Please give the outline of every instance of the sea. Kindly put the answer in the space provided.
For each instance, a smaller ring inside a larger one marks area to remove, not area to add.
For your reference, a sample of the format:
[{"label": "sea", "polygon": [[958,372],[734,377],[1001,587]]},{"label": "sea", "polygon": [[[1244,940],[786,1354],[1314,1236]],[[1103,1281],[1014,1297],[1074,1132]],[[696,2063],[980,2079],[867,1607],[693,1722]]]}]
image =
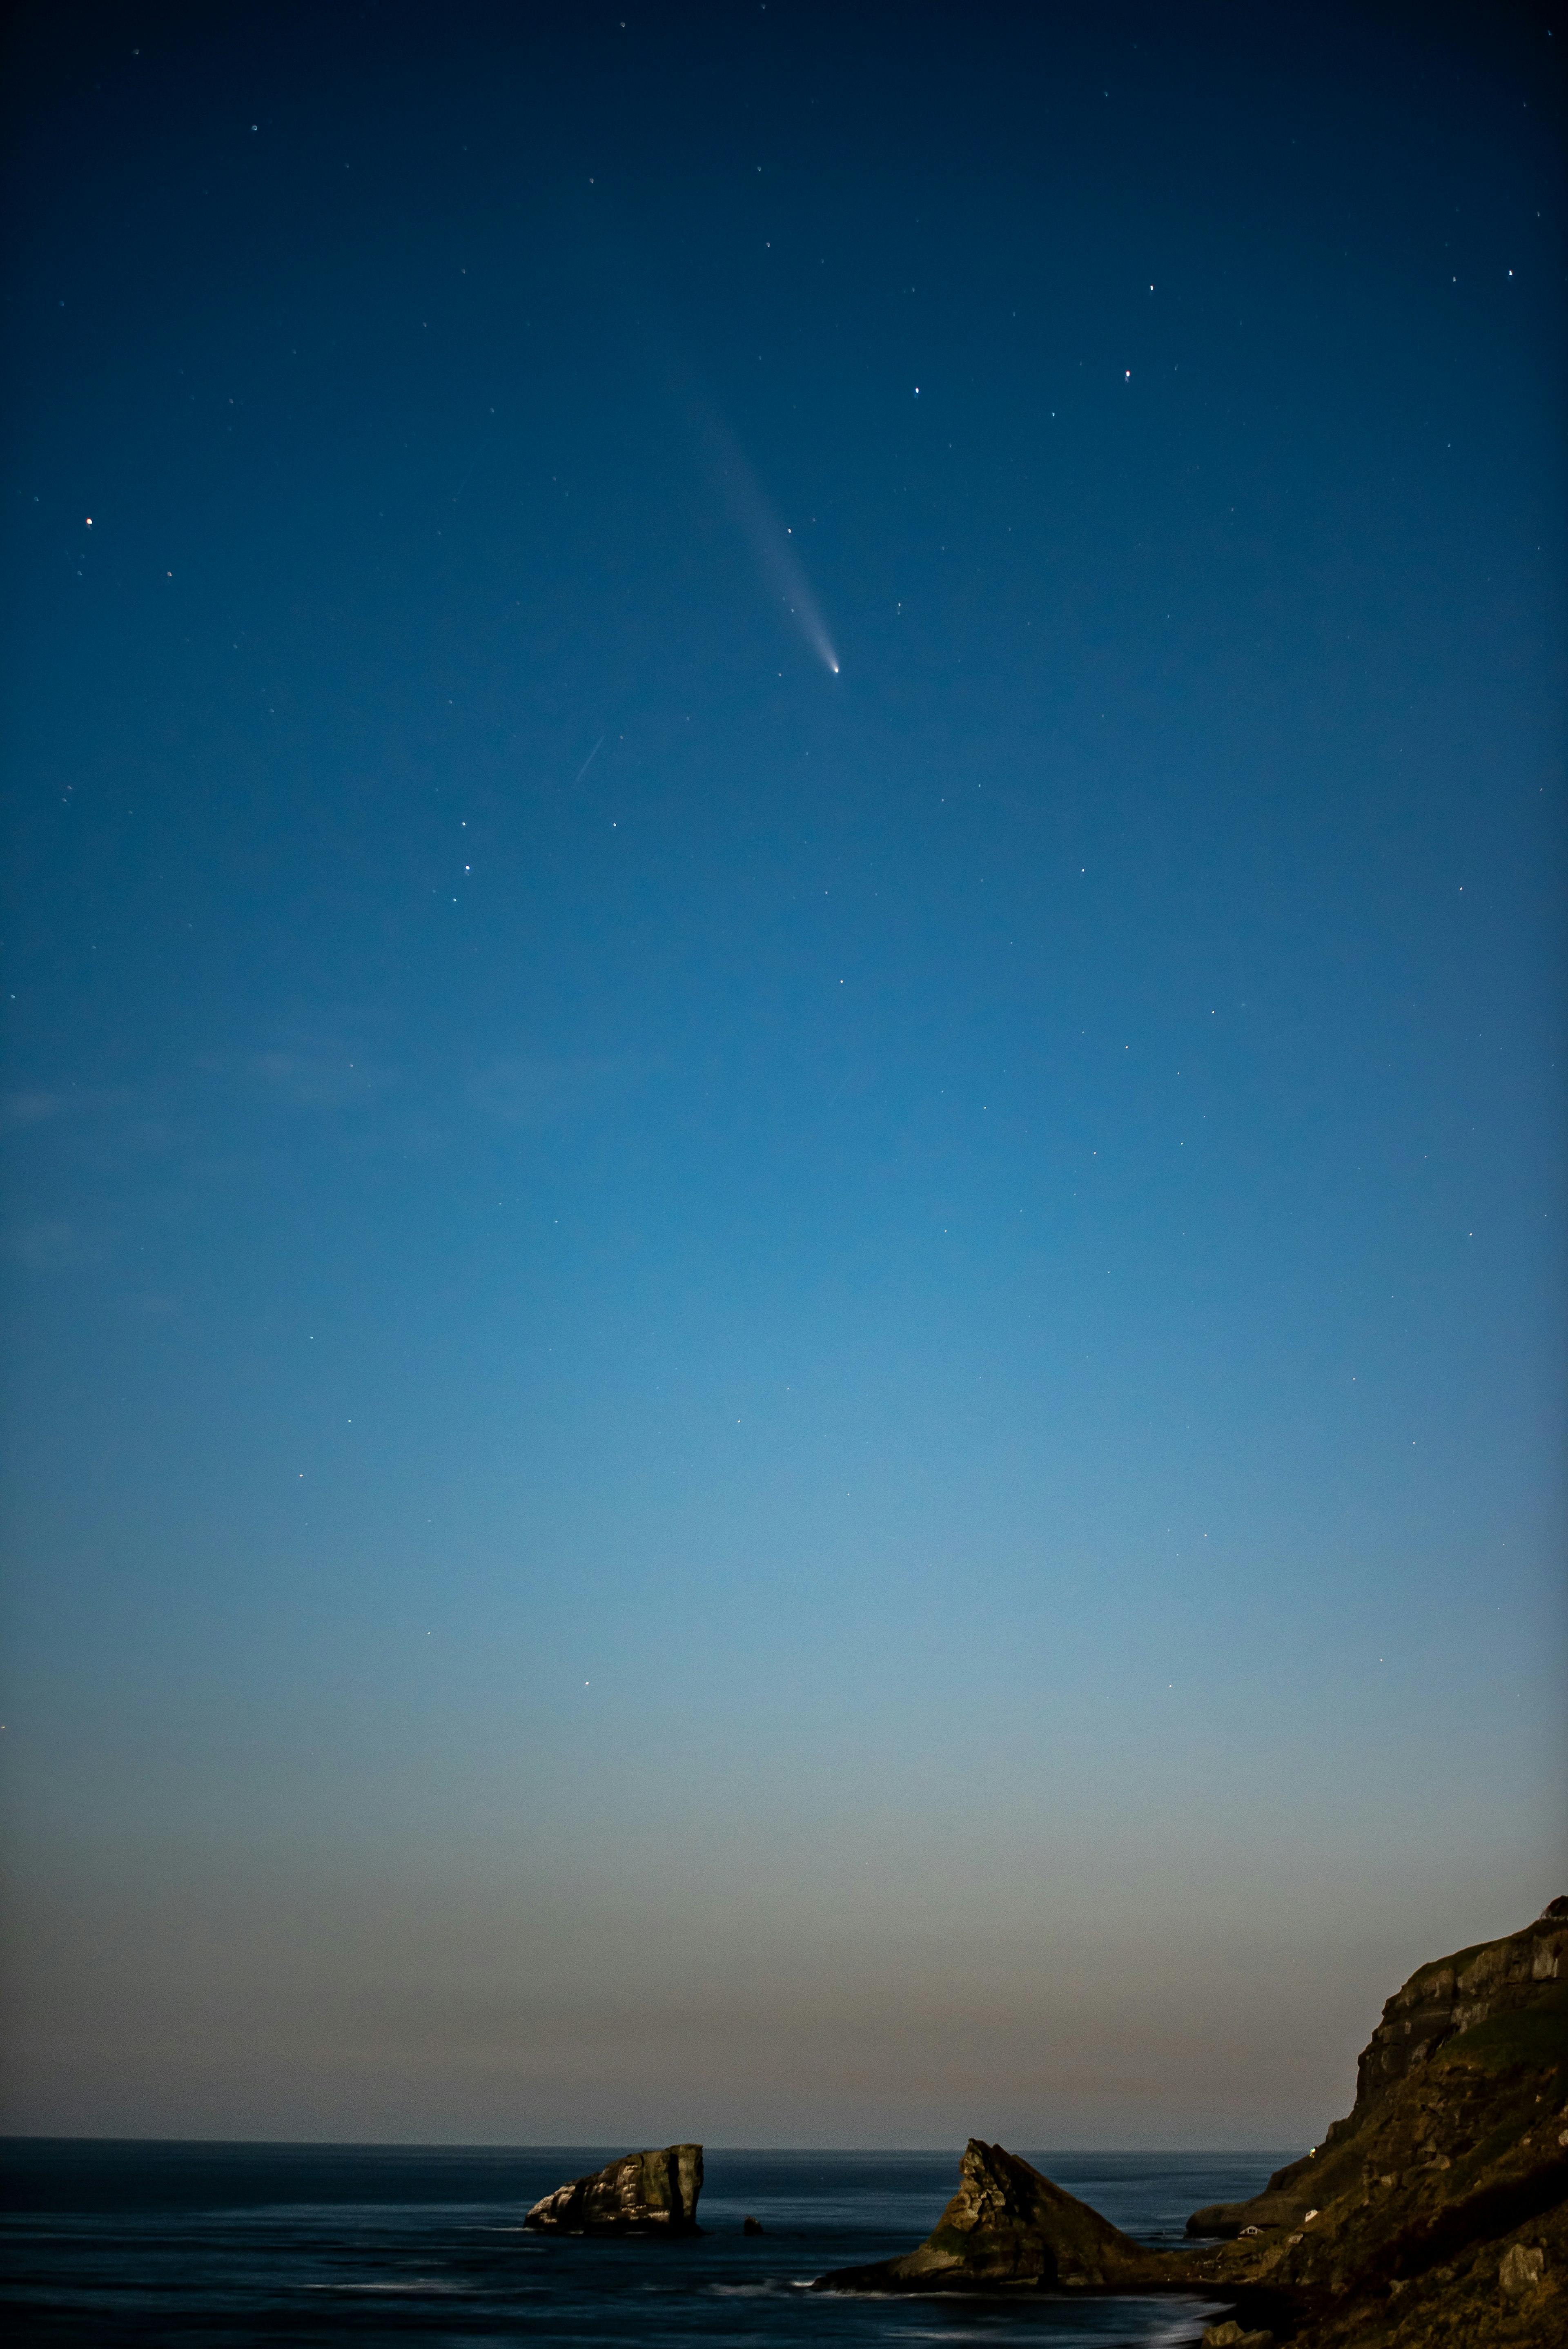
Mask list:
[{"label": "sea", "polygon": [[[522,2214],[542,2194],[630,2149],[624,2147],[480,2148],[14,2138],[0,2141],[0,2319],[11,2344],[224,2349],[256,2344],[426,2344],[426,2349],[479,2349],[479,2344],[598,2344],[600,2349],[882,2349],[882,2344],[1039,2344],[1039,2349],[1180,2349],[1197,2341],[1220,2304],[1196,2297],[871,2298],[810,2292],[822,2271],[907,2251],[929,2232],[957,2183],[958,2148],[926,2152],[707,2150],[698,2237],[665,2241],[554,2239],[524,2231]],[[1050,2177],[1147,2244],[1176,2244],[1194,2207],[1253,2194],[1289,2154],[1155,2154],[1051,2152],[1026,2156]]]}]

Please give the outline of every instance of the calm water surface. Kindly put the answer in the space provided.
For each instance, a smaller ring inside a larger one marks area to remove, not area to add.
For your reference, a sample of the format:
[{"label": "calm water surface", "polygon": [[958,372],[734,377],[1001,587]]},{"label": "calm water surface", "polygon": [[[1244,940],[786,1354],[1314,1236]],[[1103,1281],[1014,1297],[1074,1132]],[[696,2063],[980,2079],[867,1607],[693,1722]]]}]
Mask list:
[{"label": "calm water surface", "polygon": [[[522,2232],[521,2212],[542,2194],[628,2147],[524,2148],[334,2147],[9,2139],[0,2148],[5,2209],[1,2312],[15,2343],[230,2348],[260,2342],[465,2344],[605,2344],[605,2349],[771,2344],[864,2349],[896,2344],[1034,2344],[1048,2349],[1142,2349],[1194,2343],[1217,2304],[1195,2300],[917,2301],[811,2295],[804,2287],[822,2271],[907,2251],[929,2231],[957,2181],[957,2153],[820,2153],[709,2150],[700,2210],[704,2237],[668,2243],[552,2240]],[[1252,2193],[1288,2155],[1090,2155],[1031,2153],[1037,2167],[1143,2241],[1176,2242],[1193,2207]],[[762,2238],[741,2234],[746,2214],[763,2222]]]}]

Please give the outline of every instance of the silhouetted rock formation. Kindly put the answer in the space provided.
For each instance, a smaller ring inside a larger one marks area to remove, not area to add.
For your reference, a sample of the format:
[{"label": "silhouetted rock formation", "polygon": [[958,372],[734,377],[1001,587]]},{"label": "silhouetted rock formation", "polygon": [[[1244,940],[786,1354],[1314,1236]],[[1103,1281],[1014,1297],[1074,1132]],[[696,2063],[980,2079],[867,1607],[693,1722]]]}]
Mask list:
[{"label": "silhouetted rock formation", "polygon": [[695,2144],[681,2144],[628,2155],[591,2175],[571,2181],[533,2205],[522,2223],[531,2230],[582,2235],[668,2235],[698,2233],[695,2217],[703,2182],[703,2147]]},{"label": "silhouetted rock formation", "polygon": [[1568,1899],[1555,1899],[1531,1927],[1420,1968],[1389,2002],[1359,2065],[1356,2106],[1315,2151],[1277,2172],[1253,2201],[1194,2213],[1189,2232],[1229,2238],[1184,2251],[1150,2252],[1014,2156],[973,2138],[963,2158],[961,2188],[926,2242],[905,2256],[820,2277],[816,2289],[912,2292],[1011,2291],[1185,2292],[1227,2302],[1236,2314],[1204,2335],[1213,2349],[1265,2349],[1271,2338],[1312,2349],[1536,2349],[1568,2341]]}]

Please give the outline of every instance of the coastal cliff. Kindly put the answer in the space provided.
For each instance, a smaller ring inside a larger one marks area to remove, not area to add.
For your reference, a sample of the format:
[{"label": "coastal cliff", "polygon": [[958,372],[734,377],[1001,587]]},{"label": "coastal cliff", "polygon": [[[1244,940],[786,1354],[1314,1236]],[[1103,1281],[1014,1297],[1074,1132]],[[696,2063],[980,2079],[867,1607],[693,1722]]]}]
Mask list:
[{"label": "coastal cliff", "polygon": [[568,2182],[534,2204],[524,2216],[523,2227],[537,2231],[600,2236],[696,2234],[696,2212],[703,2183],[703,2147],[696,2144],[677,2144],[623,2157],[596,2172]]},{"label": "coastal cliff", "polygon": [[1216,2271],[1277,2295],[1295,2313],[1297,2340],[1314,2349],[1333,2349],[1353,2338],[1367,2349],[1419,2349],[1450,2340],[1473,2349],[1568,2340],[1568,1899],[1558,1900],[1523,1930],[1421,1966],[1388,2002],[1358,2065],[1357,2102],[1315,2151],[1278,2171],[1253,2202],[1194,2212],[1189,2231],[1229,2236],[1217,2253]]},{"label": "coastal cliff", "polygon": [[[1520,2349],[1568,2338],[1568,1902],[1559,1899],[1522,1930],[1424,1965],[1389,2000],[1358,2065],[1356,2105],[1313,2151],[1279,2170],[1253,2201],[1193,2213],[1191,2250],[1154,2252],[1133,2242],[1016,2157],[973,2138],[962,2160],[960,2189],[926,2242],[903,2257],[821,2277],[818,2289],[850,2291],[1180,2292],[1225,2302],[1263,2344],[1289,2340],[1307,2349]],[[1255,2336],[1232,2324],[1216,2328],[1215,2347]]]},{"label": "coastal cliff", "polygon": [[1210,2206],[1187,2221],[1190,2235],[1236,2235],[1244,2225],[1299,2224],[1309,2204],[1322,2199],[1324,2176],[1339,2174],[1339,2156],[1403,2083],[1424,2068],[1456,2039],[1490,2022],[1494,2027],[1484,2041],[1467,2040],[1467,2056],[1489,2045],[1526,2051],[1532,2044],[1546,2045],[1553,2035],[1552,2017],[1568,1995],[1568,1899],[1553,1901],[1532,1925],[1497,1941],[1480,1944],[1422,1966],[1384,2005],[1382,2019],[1358,2060],[1357,2097],[1350,2115],[1331,2124],[1319,2148],[1274,2174],[1263,2194],[1243,2204]]}]

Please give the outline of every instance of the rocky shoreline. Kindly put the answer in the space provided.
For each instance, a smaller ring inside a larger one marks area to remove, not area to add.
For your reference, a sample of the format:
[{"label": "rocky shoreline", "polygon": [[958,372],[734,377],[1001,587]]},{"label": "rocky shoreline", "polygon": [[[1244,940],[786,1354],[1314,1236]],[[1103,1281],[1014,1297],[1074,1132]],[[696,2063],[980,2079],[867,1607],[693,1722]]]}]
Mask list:
[{"label": "rocky shoreline", "polygon": [[972,2138],[962,2159],[960,2187],[927,2241],[901,2257],[822,2276],[813,2289],[846,2292],[1185,2292],[1222,2299],[1234,2313],[1204,2337],[1212,2349],[1260,2349],[1290,2340],[1304,2349],[1420,2349],[1449,2341],[1476,2349],[1568,2341],[1568,1898],[1520,1931],[1422,1966],[1389,2000],[1358,2066],[1357,2103],[1315,2149],[1277,2172],[1252,2201],[1196,2211],[1187,2224],[1193,2249],[1157,2253],[1139,2245],[1005,2148]]},{"label": "rocky shoreline", "polygon": [[[959,2187],[928,2239],[905,2254],[818,2277],[811,2290],[832,2293],[1182,2295],[1220,2302],[1229,2313],[1202,2336],[1213,2349],[1536,2349],[1568,2341],[1568,1897],[1518,1931],[1421,1966],[1389,2000],[1360,2060],[1353,2110],[1248,2202],[1206,2207],[1188,2220],[1191,2246],[1156,2251],[1136,2241],[1004,2147],[972,2137],[961,2159]],[[542,2198],[524,2217],[528,2229],[563,2235],[694,2235],[703,2178],[702,2147],[682,2144],[627,2156]]]}]

